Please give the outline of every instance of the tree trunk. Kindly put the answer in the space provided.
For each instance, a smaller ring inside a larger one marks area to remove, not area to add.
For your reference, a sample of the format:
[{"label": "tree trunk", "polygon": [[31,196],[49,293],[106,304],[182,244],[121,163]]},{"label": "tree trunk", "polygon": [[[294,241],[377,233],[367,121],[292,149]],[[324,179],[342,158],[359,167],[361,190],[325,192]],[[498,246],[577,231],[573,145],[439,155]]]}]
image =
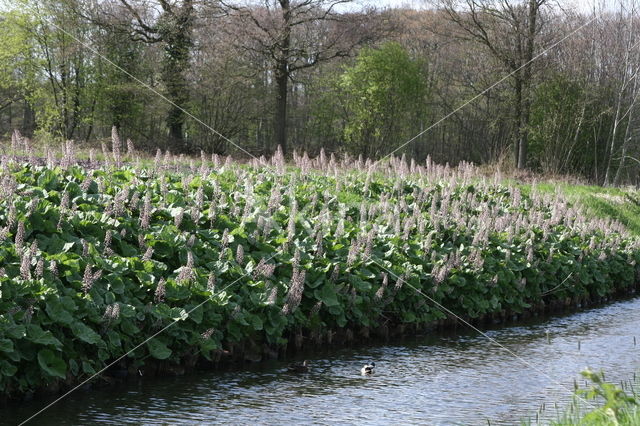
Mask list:
[{"label": "tree trunk", "polygon": [[289,62],[291,43],[291,17],[290,0],[279,0],[284,20],[283,31],[279,45],[279,57],[276,62],[275,76],[276,82],[276,109],[274,125],[274,132],[276,144],[281,146],[283,154],[287,155],[287,128],[288,82],[290,75]]},{"label": "tree trunk", "polygon": [[[523,137],[522,127],[523,119],[523,113],[522,109],[523,103],[523,84],[522,79],[518,71],[515,76],[515,97],[514,120],[516,127],[515,131],[516,135],[515,156],[515,161],[517,169],[521,168],[520,165]],[[524,152],[526,154],[526,148]]]},{"label": "tree trunk", "polygon": [[622,102],[627,81],[625,80],[621,86],[616,103],[615,113],[612,130],[610,136],[610,143],[606,152],[606,166],[604,178],[604,186],[608,186],[611,184],[612,162],[615,152],[616,140],[618,136],[618,131],[621,120],[620,115],[621,117]]},{"label": "tree trunk", "polygon": [[69,120],[70,122],[69,113],[68,103],[67,70],[66,65],[63,61],[59,67],[60,75],[60,80],[62,100],[61,109],[62,107],[62,122],[60,125],[61,132],[64,139],[70,139],[71,137],[69,134]]},{"label": "tree trunk", "polygon": [[172,103],[167,116],[167,125],[169,132],[170,142],[177,151],[192,152],[194,147],[189,146],[185,138],[184,129],[186,121],[186,115],[184,111],[190,99],[189,86],[186,74],[189,68],[190,52],[193,45],[192,35],[193,19],[193,0],[184,0],[180,9],[176,5],[172,8],[165,6],[165,12],[162,18],[165,22],[160,26],[163,30],[160,35],[166,44],[164,66],[162,78],[167,90],[168,97]]},{"label": "tree trunk", "polygon": [[527,167],[528,140],[530,111],[530,98],[532,82],[532,62],[534,55],[536,31],[536,24],[540,0],[529,0],[528,13],[528,25],[525,52],[523,60],[524,65],[522,87],[521,110],[521,120],[519,124],[518,159],[517,165],[518,169],[523,169]]},{"label": "tree trunk", "polygon": [[[606,167],[604,179],[604,185],[609,187],[613,182],[613,178],[614,156],[616,153],[616,141],[619,136],[619,128],[626,116],[622,111],[626,93],[631,80],[635,80],[635,75],[630,69],[630,56],[635,45],[632,30],[633,27],[630,16],[629,29],[629,33],[626,42],[626,46],[623,63],[623,74],[621,83],[618,91],[613,126],[610,137],[610,143],[608,147],[608,156],[606,160]],[[618,170],[622,165],[618,164]]]},{"label": "tree trunk", "polygon": [[[622,173],[625,167],[625,163],[628,155],[629,145],[632,139],[632,130],[631,128],[634,122],[633,117],[633,112],[639,95],[637,82],[638,78],[634,78],[633,89],[632,88],[633,97],[630,105],[625,114],[627,121],[623,140],[621,150],[620,162],[617,168],[613,181],[613,186],[618,186],[621,181]],[[637,75],[638,71],[637,69],[634,75]]]},{"label": "tree trunk", "polygon": [[[630,91],[630,97],[629,106],[623,117],[626,117],[627,121],[621,149],[620,163],[617,168],[613,181],[613,186],[618,186],[621,182],[623,172],[624,172],[626,160],[628,156],[629,146],[633,136],[631,135],[634,133],[632,128],[635,124],[633,112],[640,96],[640,88],[638,84],[638,77],[640,73],[640,54],[636,53],[635,57],[627,62],[634,64],[629,79],[634,81]],[[634,39],[630,33],[630,39],[627,50],[631,50],[635,45],[635,37]],[[633,40],[634,44],[630,45]]]},{"label": "tree trunk", "polygon": [[[627,119],[626,127],[621,149],[620,162],[616,170],[615,175],[613,181],[613,185],[617,186],[620,184],[622,173],[625,168],[625,164],[627,156],[628,148],[629,143],[631,139],[630,134],[630,130],[632,119],[630,116]],[[634,105],[632,103],[630,109],[632,109]]]},{"label": "tree trunk", "polygon": [[287,97],[288,93],[288,75],[286,62],[277,65],[278,67],[276,71],[276,106],[274,126],[274,132],[276,145],[279,145],[282,149],[283,154],[287,155],[287,109],[288,101]]},{"label": "tree trunk", "polygon": [[519,126],[518,149],[517,169],[525,169],[527,166],[528,140],[528,122],[527,113],[521,111],[521,120]]},{"label": "tree trunk", "polygon": [[563,162],[558,171],[558,173],[564,170],[569,170],[570,162],[573,152],[574,148],[578,145],[580,135],[585,118],[586,108],[586,100],[584,103],[583,101],[580,117],[576,128],[574,134],[573,140],[571,146],[562,160]]},{"label": "tree trunk", "polygon": [[186,151],[186,145],[183,132],[184,116],[182,110],[175,106],[171,106],[167,116],[167,124],[168,126],[170,143],[175,147],[174,149],[178,151]]},{"label": "tree trunk", "polygon": [[32,138],[35,130],[36,125],[35,118],[35,112],[32,107],[29,101],[25,100],[24,105],[22,125],[22,133],[25,137]]}]

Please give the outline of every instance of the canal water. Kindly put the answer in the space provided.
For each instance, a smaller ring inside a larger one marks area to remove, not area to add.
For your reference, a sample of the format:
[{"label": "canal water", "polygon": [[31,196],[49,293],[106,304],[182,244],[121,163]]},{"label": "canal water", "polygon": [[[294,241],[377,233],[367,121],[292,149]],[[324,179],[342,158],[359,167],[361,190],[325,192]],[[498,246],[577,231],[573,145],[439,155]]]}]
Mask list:
[{"label": "canal water", "polygon": [[[571,401],[575,379],[584,384],[578,373],[586,367],[605,370],[607,381],[629,380],[640,367],[640,297],[606,306],[558,317],[539,318],[534,321],[486,330],[487,334],[517,355],[519,359],[472,330],[462,329],[444,334],[420,336],[383,345],[362,346],[305,355],[311,366],[310,372],[301,374],[288,373],[285,362],[266,363],[233,371],[205,372],[170,378],[147,378],[104,389],[75,392],[30,422],[37,425],[90,424],[370,424],[453,424],[476,425],[518,424],[527,418],[535,422],[536,413],[544,403],[542,418],[547,421]],[[48,401],[36,400],[0,409],[0,423],[17,424],[42,408]],[[370,360],[376,363],[375,375],[367,377],[360,376],[360,368]]]}]

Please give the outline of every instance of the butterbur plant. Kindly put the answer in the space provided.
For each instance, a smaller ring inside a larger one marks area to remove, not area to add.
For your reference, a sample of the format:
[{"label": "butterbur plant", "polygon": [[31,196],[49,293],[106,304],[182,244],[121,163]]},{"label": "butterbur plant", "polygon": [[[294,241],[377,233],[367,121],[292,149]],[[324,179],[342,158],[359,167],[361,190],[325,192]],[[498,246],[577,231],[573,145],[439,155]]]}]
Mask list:
[{"label": "butterbur plant", "polygon": [[153,247],[149,247],[151,246],[147,247],[144,254],[141,259],[143,260],[141,261],[149,261],[152,259],[154,251]]},{"label": "butterbur plant", "polygon": [[165,297],[166,293],[166,282],[164,278],[160,279],[156,287],[156,289],[154,293],[154,299],[155,303],[160,303],[164,302]]},{"label": "butterbur plant", "polygon": [[131,139],[127,139],[126,144],[127,142],[127,155],[130,157],[134,155],[135,153],[135,148],[132,140]]},{"label": "butterbur plant", "polygon": [[30,250],[24,250],[21,257],[20,268],[20,275],[23,280],[27,280],[31,279],[31,262],[32,256]]},{"label": "butterbur plant", "polygon": [[301,302],[304,290],[304,283],[306,275],[306,271],[300,271],[295,268],[289,287],[286,298],[285,303],[281,311],[283,315],[287,315],[294,312],[297,308]]},{"label": "butterbur plant", "polygon": [[378,302],[382,301],[385,292],[387,287],[388,287],[388,275],[386,272],[382,272],[382,282],[375,294],[375,300]]},{"label": "butterbur plant", "polygon": [[253,276],[255,280],[261,277],[265,278],[269,278],[273,276],[276,266],[277,265],[267,263],[264,258],[261,258],[259,262],[256,266],[253,271]]},{"label": "butterbur plant", "polygon": [[237,246],[236,255],[236,262],[241,265],[245,264],[244,263],[244,248],[242,244],[240,244]]},{"label": "butterbur plant", "polygon": [[[209,350],[251,344],[287,345],[289,335],[309,332],[327,333],[338,329],[375,328],[381,324],[432,323],[443,318],[413,287],[459,314],[474,318],[501,312],[519,312],[540,305],[587,297],[597,298],[631,289],[639,273],[640,240],[615,221],[584,217],[581,211],[556,194],[544,197],[481,175],[472,165],[452,167],[392,158],[382,162],[323,153],[316,159],[302,152],[295,154],[295,164],[287,165],[280,150],[271,158],[237,164],[229,157],[201,155],[196,160],[157,150],[154,162],[132,161],[133,148],[128,145],[126,158],[116,129],[104,159],[91,159],[89,170],[77,162],[74,145],[63,143],[47,165],[15,163],[11,158],[0,158],[0,252],[3,262],[0,277],[0,343],[0,363],[0,390],[17,394],[93,373],[149,337],[149,332],[173,320],[172,333],[138,349],[126,360],[142,369],[149,358],[180,364],[196,342]],[[22,354],[47,351],[47,363]],[[571,273],[580,278],[550,294]],[[206,343],[200,341],[202,330],[215,330]]]},{"label": "butterbur plant", "polygon": [[40,258],[37,261],[36,265],[35,274],[37,278],[42,278],[44,273],[44,259]]},{"label": "butterbur plant", "polygon": [[82,289],[85,295],[89,293],[92,288],[94,283],[102,276],[102,271],[98,270],[94,272],[91,265],[87,264],[84,271],[82,283]]},{"label": "butterbur plant", "polygon": [[116,167],[121,168],[121,141],[118,132],[117,127],[113,125],[111,134],[112,140],[112,147],[113,159],[115,163]]},{"label": "butterbur plant", "polygon": [[349,267],[353,266],[357,259],[360,249],[359,239],[352,239],[350,244],[346,262]]},{"label": "butterbur plant", "polygon": [[187,254],[187,261],[186,265],[181,268],[177,278],[178,282],[184,283],[192,281],[195,277],[194,266],[194,260],[193,255],[190,250]]},{"label": "butterbur plant", "polygon": [[333,269],[330,278],[330,282],[334,283],[339,279],[340,275],[340,265],[338,264],[336,264]]},{"label": "butterbur plant", "polygon": [[207,284],[207,290],[211,295],[215,294],[216,290],[216,278],[214,274],[210,273],[208,277]]},{"label": "butterbur plant", "polygon": [[140,220],[140,224],[141,228],[145,230],[149,229],[151,217],[151,194],[147,191],[144,198],[143,208],[141,213]]},{"label": "butterbur plant", "polygon": [[114,303],[107,306],[103,315],[103,320],[109,323],[113,321],[118,319],[120,316],[120,304],[118,303]]},{"label": "butterbur plant", "polygon": [[275,305],[278,299],[279,290],[278,289],[277,285],[272,284],[267,287],[267,291],[268,295],[267,302],[268,305]]},{"label": "butterbur plant", "polygon": [[221,260],[227,248],[229,243],[229,231],[226,227],[221,238],[221,244],[219,256]]},{"label": "butterbur plant", "polygon": [[297,203],[294,199],[291,204],[288,223],[287,228],[287,237],[290,242],[295,237],[296,227],[297,204]]},{"label": "butterbur plant", "polygon": [[207,340],[211,338],[215,331],[215,329],[213,328],[209,328],[202,333],[201,336],[203,340]]},{"label": "butterbur plant", "polygon": [[181,207],[180,207],[174,219],[174,225],[176,228],[180,228],[181,223],[182,224],[184,213],[184,209]]},{"label": "butterbur plant", "polygon": [[15,248],[18,252],[22,251],[24,244],[25,227],[24,222],[20,221],[21,222],[18,222],[17,230],[15,236]]}]

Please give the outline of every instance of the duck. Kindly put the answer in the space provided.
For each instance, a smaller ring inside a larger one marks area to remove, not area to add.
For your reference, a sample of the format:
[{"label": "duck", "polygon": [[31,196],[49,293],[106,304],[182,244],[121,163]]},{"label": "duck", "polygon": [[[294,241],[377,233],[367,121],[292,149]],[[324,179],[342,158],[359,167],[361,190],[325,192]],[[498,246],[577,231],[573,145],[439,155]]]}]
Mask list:
[{"label": "duck", "polygon": [[309,364],[307,360],[304,360],[301,364],[299,363],[293,363],[288,366],[288,370],[289,372],[300,373],[308,372],[309,370]]},{"label": "duck", "polygon": [[364,367],[362,367],[361,372],[362,375],[369,375],[373,374],[375,366],[375,362],[370,362],[372,363],[366,364],[365,363]]}]

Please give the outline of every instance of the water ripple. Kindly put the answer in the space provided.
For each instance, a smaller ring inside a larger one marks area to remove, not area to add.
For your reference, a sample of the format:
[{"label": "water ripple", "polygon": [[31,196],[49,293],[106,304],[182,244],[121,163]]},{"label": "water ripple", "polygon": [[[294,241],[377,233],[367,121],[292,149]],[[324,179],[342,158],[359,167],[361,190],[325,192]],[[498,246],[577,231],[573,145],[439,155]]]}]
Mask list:
[{"label": "water ripple", "polygon": [[[356,424],[372,425],[393,423],[446,425],[457,424],[473,425],[478,424],[513,424],[535,413],[542,404],[553,408],[554,402],[567,403],[578,372],[586,366],[607,371],[607,378],[616,381],[629,378],[640,366],[639,347],[634,346],[633,337],[640,328],[640,298],[601,308],[546,320],[540,319],[522,325],[490,329],[487,333],[525,360],[527,365],[473,331],[459,329],[457,334],[423,336],[397,344],[336,350],[329,354],[306,354],[313,368],[309,374],[289,374],[284,363],[272,363],[241,371],[207,372],[176,378],[146,379],[109,389],[75,394],[56,405],[36,420],[38,424],[262,424]],[[27,417],[44,405],[45,401],[34,402],[0,410],[3,418],[18,421]],[[359,374],[360,367],[370,361],[376,361],[376,374],[367,378]],[[555,409],[543,411],[543,416],[553,417]]]}]

